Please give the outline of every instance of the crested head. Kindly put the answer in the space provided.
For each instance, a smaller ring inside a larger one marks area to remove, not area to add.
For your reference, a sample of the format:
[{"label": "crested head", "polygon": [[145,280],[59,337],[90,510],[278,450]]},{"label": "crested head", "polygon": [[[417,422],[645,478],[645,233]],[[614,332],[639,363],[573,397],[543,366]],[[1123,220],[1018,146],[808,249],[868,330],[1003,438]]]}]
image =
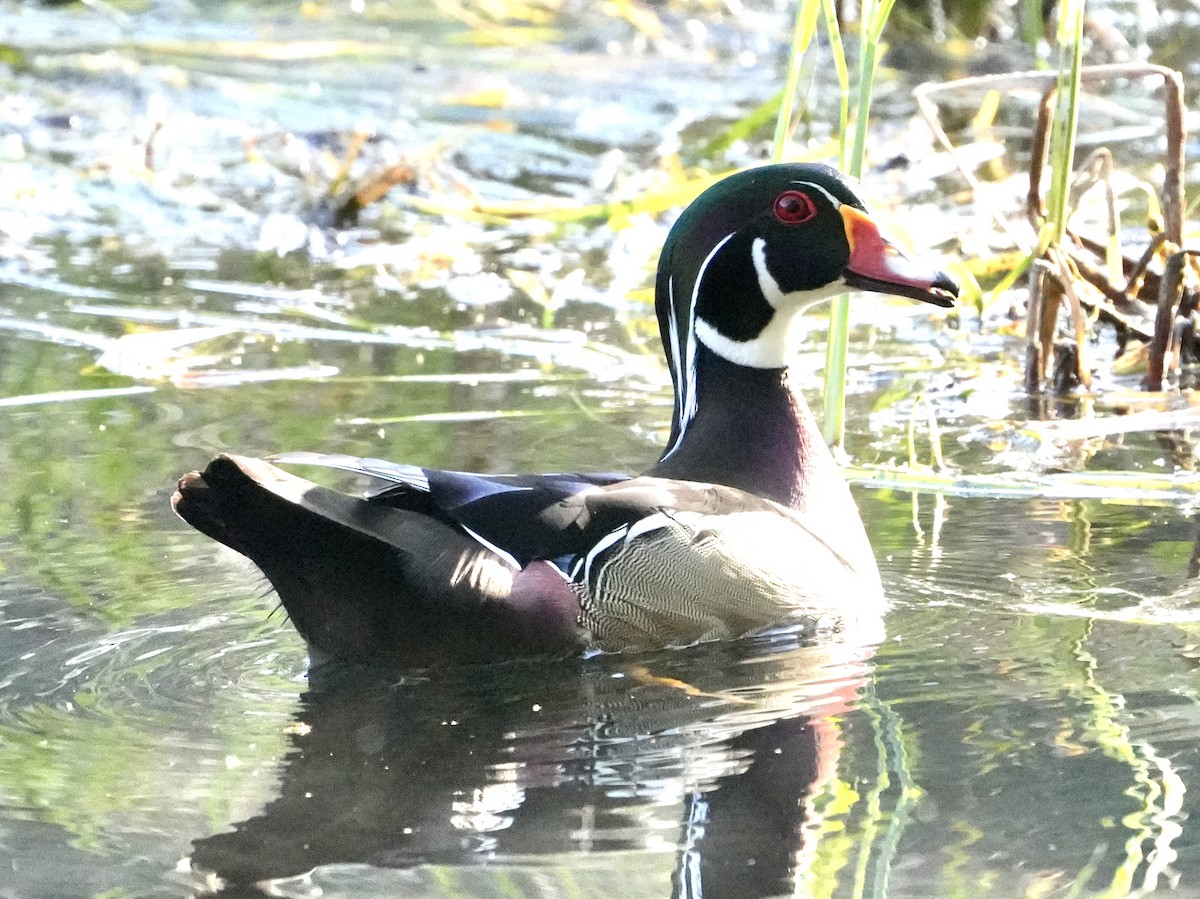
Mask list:
[{"label": "crested head", "polygon": [[732,175],[706,190],[684,211],[670,232],[659,261],[656,299],[664,340],[668,347],[690,330],[713,351],[734,362],[755,367],[784,367],[790,348],[789,327],[796,313],[808,304],[851,288],[901,295],[944,306],[951,305],[958,289],[944,273],[913,264],[880,234],[850,181],[835,169],[819,164],[786,163],[759,167]]},{"label": "crested head", "polygon": [[759,167],[735,174],[708,188],[681,214],[665,242],[658,268],[655,305],[676,391],[673,444],[696,409],[695,363],[699,345],[735,365],[758,369],[784,369],[795,351],[794,328],[800,312],[811,303],[850,289],[904,296],[942,306],[951,306],[959,290],[952,280],[937,269],[909,260],[884,237],[849,180],[834,169],[820,164],[785,163]]}]

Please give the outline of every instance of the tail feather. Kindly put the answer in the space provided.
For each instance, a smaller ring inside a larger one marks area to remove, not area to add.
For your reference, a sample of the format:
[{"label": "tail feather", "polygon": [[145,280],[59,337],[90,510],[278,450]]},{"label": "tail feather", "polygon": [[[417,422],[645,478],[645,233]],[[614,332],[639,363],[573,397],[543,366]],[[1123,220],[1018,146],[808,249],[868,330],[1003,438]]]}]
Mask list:
[{"label": "tail feather", "polygon": [[420,467],[381,459],[340,454],[295,451],[270,455],[267,460],[272,463],[307,465],[337,469],[385,481],[392,485],[402,485],[426,492],[429,487],[427,476]]},{"label": "tail feather", "polygon": [[178,514],[198,529],[250,558],[270,580],[292,622],[311,647],[345,659],[402,656],[407,662],[431,663],[453,658],[511,657],[515,652],[561,648],[576,642],[572,595],[564,586],[556,592],[546,589],[546,580],[531,571],[520,571],[449,524],[409,511],[349,496],[315,485],[260,460],[221,455],[201,474],[185,475],[172,502]]}]

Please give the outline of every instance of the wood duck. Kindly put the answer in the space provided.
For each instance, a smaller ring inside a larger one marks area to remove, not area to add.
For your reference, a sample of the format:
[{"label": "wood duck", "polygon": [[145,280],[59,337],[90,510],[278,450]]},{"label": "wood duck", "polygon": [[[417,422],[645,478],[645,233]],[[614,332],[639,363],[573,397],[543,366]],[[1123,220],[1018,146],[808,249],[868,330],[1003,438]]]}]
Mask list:
[{"label": "wood duck", "polygon": [[608,474],[485,475],[435,470],[371,459],[301,453],[273,457],[276,462],[326,465],[372,476],[380,483],[360,498],[323,488],[261,460],[222,453],[201,473],[183,474],[171,504],[184,521],[253,560],[272,584],[315,662],[331,657],[362,661],[393,657],[420,664],[590,650],[629,651],[729,638],[781,624],[833,628],[882,613],[883,598],[876,564],[852,498],[803,398],[788,377],[800,311],[814,301],[850,289],[904,296],[948,308],[958,288],[946,274],[905,257],[884,237],[848,181],[831,167],[777,163],[734,174],[706,190],[682,214],[669,233],[657,268],[656,309],[675,394],[669,442],[658,461],[637,477]]}]

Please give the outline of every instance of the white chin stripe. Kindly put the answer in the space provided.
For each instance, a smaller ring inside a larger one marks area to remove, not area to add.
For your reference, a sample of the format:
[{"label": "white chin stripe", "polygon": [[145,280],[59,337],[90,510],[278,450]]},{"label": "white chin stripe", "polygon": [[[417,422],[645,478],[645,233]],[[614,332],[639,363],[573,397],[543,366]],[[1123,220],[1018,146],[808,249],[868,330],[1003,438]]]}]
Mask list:
[{"label": "white chin stripe", "polygon": [[702,319],[696,320],[696,332],[700,341],[716,354],[733,363],[754,368],[782,368],[787,366],[797,349],[797,337],[794,333],[798,315],[775,314],[769,323],[756,337],[743,341],[734,340],[720,333],[713,325]]},{"label": "white chin stripe", "polygon": [[752,244],[751,253],[760,291],[768,303],[775,311],[767,325],[755,336],[746,340],[736,340],[723,334],[711,323],[697,317],[695,328],[698,339],[711,350],[728,361],[745,366],[759,368],[785,368],[797,350],[797,322],[800,314],[807,305],[844,292],[845,286],[839,282],[812,290],[783,292],[767,267],[765,239],[758,238]]},{"label": "white chin stripe", "polygon": [[762,238],[756,238],[752,244],[751,255],[761,293],[773,309],[786,313],[797,313],[811,303],[831,297],[846,291],[846,287],[840,279],[828,285],[814,289],[783,292],[769,270],[766,257],[766,241]]}]

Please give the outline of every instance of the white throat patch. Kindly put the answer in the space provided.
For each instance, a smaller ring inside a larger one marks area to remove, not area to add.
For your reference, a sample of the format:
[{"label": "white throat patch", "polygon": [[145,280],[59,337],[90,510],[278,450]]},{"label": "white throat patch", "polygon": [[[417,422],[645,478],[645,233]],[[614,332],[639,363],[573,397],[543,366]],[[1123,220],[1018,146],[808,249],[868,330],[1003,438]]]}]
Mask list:
[{"label": "white throat patch", "polygon": [[807,306],[843,292],[845,288],[840,282],[812,290],[784,292],[770,272],[766,261],[766,240],[757,237],[752,244],[751,253],[760,291],[775,313],[767,324],[756,336],[744,341],[735,340],[722,334],[710,322],[697,318],[695,325],[696,335],[709,349],[731,362],[754,368],[783,368],[796,353],[799,336],[799,315]]}]

